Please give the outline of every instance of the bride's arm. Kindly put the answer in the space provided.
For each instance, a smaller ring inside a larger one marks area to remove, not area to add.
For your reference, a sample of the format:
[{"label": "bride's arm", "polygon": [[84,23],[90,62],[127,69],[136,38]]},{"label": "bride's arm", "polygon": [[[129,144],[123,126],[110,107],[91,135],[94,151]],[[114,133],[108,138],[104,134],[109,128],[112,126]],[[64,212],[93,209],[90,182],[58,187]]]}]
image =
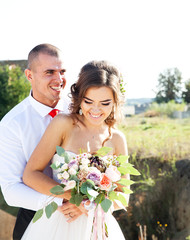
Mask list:
[{"label": "bride's arm", "polygon": [[[47,195],[51,195],[50,189],[58,184],[58,183],[43,173],[43,171],[55,153],[56,151],[56,147],[61,145],[65,137],[67,132],[71,128],[72,124],[72,119],[64,115],[60,114],[54,118],[49,125],[44,134],[42,138],[32,154],[25,168],[23,175],[23,182],[30,187],[37,191]],[[70,191],[66,191],[63,195],[56,195],[56,197],[70,199]]]}]

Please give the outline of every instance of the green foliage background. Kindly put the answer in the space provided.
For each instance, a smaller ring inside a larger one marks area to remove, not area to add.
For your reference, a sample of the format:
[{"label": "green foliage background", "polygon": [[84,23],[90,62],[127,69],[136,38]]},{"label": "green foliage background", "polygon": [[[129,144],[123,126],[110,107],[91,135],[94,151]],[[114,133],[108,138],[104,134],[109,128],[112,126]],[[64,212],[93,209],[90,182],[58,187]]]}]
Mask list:
[{"label": "green foliage background", "polygon": [[26,97],[28,96],[31,87],[30,84],[26,78],[25,75],[19,66],[10,66],[6,65],[4,66],[0,66],[0,119],[11,109]]}]

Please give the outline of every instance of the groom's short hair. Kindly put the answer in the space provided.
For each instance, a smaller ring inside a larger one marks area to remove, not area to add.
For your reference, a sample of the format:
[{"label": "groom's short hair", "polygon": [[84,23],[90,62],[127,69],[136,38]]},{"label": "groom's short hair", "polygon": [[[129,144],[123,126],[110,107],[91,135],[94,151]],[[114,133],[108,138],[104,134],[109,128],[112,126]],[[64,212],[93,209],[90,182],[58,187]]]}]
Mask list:
[{"label": "groom's short hair", "polygon": [[35,59],[37,58],[40,53],[46,54],[51,56],[58,57],[60,56],[61,50],[58,48],[50,44],[44,43],[46,44],[40,44],[36,46],[29,52],[28,57],[28,69],[31,69],[32,64]]}]

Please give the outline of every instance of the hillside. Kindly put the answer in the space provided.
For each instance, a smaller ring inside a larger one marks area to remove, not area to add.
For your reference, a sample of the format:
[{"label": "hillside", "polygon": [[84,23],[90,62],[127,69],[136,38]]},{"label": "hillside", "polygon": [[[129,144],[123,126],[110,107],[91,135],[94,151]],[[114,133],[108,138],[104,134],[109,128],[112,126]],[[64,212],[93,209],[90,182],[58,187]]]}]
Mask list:
[{"label": "hillside", "polygon": [[127,105],[140,105],[150,103],[155,100],[153,99],[155,98],[134,98],[132,99],[127,99],[126,102]]}]

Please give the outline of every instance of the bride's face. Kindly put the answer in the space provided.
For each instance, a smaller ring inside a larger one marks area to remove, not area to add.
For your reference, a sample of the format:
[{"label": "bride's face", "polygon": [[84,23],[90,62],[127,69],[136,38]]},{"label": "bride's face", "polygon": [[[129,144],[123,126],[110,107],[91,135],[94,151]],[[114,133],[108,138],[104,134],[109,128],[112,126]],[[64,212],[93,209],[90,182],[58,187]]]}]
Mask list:
[{"label": "bride's face", "polygon": [[114,104],[114,99],[112,90],[108,87],[92,87],[87,90],[85,95],[81,103],[81,108],[84,116],[87,121],[94,125],[99,125],[103,123],[104,123],[105,119],[109,116],[112,111]]}]

